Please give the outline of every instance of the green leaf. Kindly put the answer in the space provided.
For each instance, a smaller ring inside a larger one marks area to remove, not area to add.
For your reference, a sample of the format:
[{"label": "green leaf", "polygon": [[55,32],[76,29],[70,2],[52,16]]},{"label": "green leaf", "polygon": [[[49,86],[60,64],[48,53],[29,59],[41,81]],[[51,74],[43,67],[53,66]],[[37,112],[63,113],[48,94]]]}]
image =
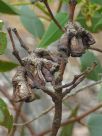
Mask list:
[{"label": "green leaf", "polygon": [[99,101],[102,101],[102,86],[101,84],[100,91],[98,93],[97,97]]},{"label": "green leaf", "polygon": [[102,0],[92,0],[90,1],[98,4],[102,4]]},{"label": "green leaf", "polygon": [[[78,15],[77,20],[86,29],[94,33],[96,33],[102,30],[102,24],[101,23],[99,23],[99,20],[101,20],[102,17],[102,14],[100,12],[97,11],[97,12],[95,12],[94,16],[92,16],[92,20],[91,21],[92,21],[92,25],[91,26],[87,26],[87,23],[86,22],[87,22],[87,19],[81,13]],[[100,21],[101,22],[101,21]],[[98,23],[99,23],[99,24]]]},{"label": "green leaf", "polygon": [[0,22],[0,30],[2,30],[4,23],[1,19]]},{"label": "green leaf", "polygon": [[13,116],[11,115],[5,102],[0,98],[0,125],[6,127],[8,130],[9,133],[10,131],[13,126]]},{"label": "green leaf", "polygon": [[0,0],[0,11],[1,13],[12,14],[18,15],[19,13],[18,9],[17,9],[13,6],[12,6],[3,0]]},{"label": "green leaf", "polygon": [[0,122],[1,124],[4,120],[4,118],[5,118],[3,113],[1,109],[0,110]]},{"label": "green leaf", "polygon": [[[58,27],[57,25],[56,27],[56,25],[52,20],[48,28],[48,29],[45,33],[39,45],[39,47],[45,48],[46,47],[50,44],[55,41],[59,38],[60,38],[61,34],[62,36],[62,32]],[[60,23],[62,27],[64,27],[68,20],[68,16],[67,13],[58,13],[55,17],[59,22]]]},{"label": "green leaf", "polygon": [[18,64],[11,62],[0,60],[0,72],[4,72],[9,71],[18,66]]},{"label": "green leaf", "polygon": [[[69,124],[63,127],[61,131],[60,136],[72,136],[73,129],[74,127],[74,123],[70,123],[72,124]],[[70,117],[71,119],[71,117],[75,117],[77,114],[79,107],[80,106],[76,106],[72,111]]]},{"label": "green leaf", "polygon": [[83,71],[89,67],[90,67],[93,62],[96,62],[97,64],[96,68],[87,76],[87,78],[93,80],[97,81],[98,80],[102,78],[99,76],[101,72],[102,74],[102,67],[98,59],[94,54],[94,53],[88,51],[80,58],[81,64],[81,71]]},{"label": "green leaf", "polygon": [[90,116],[88,120],[88,126],[90,134],[90,136],[102,136],[102,114],[94,114]]},{"label": "green leaf", "polygon": [[[62,0],[68,4],[69,2],[69,0]],[[77,3],[81,2],[83,0],[77,0]]]},{"label": "green leaf", "polygon": [[44,32],[44,28],[43,24],[40,20],[28,6],[22,6],[20,10],[22,14],[21,14],[20,18],[22,23],[27,30],[36,37],[41,38],[43,36]]},{"label": "green leaf", "polygon": [[2,32],[0,32],[0,55],[4,53],[7,46],[7,40],[6,33]]},{"label": "green leaf", "polygon": [[96,24],[94,28],[95,32],[96,30],[101,31],[102,29],[102,18],[100,19],[99,20]]}]

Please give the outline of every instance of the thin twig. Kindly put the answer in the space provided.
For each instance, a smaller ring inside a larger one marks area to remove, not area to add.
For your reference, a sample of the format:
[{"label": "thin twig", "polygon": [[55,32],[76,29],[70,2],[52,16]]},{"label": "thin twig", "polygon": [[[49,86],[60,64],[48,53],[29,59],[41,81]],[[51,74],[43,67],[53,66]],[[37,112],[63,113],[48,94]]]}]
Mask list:
[{"label": "thin twig", "polygon": [[[22,105],[23,107],[23,102],[19,104],[18,109],[16,112],[15,119],[14,118],[15,122],[18,122],[18,120],[20,116]],[[17,128],[17,126],[13,126],[12,131],[10,134],[10,136],[14,136],[15,134],[15,132]]]},{"label": "thin twig", "polygon": [[100,52],[101,54],[102,52],[102,50],[98,48],[92,47],[87,48],[93,50]]},{"label": "thin twig", "polygon": [[77,2],[76,0],[69,0],[69,21],[72,22],[73,22],[74,15],[75,9]]},{"label": "thin twig", "polygon": [[13,123],[14,126],[24,126],[35,121],[36,120],[50,112],[54,107],[54,106],[55,105],[51,106],[47,109],[45,110],[39,115],[31,120],[24,123]]},{"label": "thin twig", "polygon": [[62,123],[61,126],[64,126],[68,124],[72,123],[76,121],[79,121],[86,117],[90,114],[101,108],[102,108],[102,103],[99,104],[93,108],[79,116],[75,117],[73,117],[73,118]]},{"label": "thin twig", "polygon": [[70,88],[66,89],[63,93],[63,97],[64,97],[69,93],[79,84],[85,79],[85,76],[83,76],[79,78]]},{"label": "thin twig", "polygon": [[62,6],[63,2],[63,0],[59,0],[58,9],[57,7],[57,12],[59,12]]},{"label": "thin twig", "polygon": [[92,87],[101,83],[102,83],[102,80],[98,80],[100,81],[96,81],[95,83],[92,83],[77,90],[72,92],[69,94],[67,94],[67,95],[64,100],[65,100],[70,97],[75,95],[80,92],[88,88]]},{"label": "thin twig", "polygon": [[[0,85],[0,90],[5,97],[8,98],[8,99],[13,106],[16,111],[18,111],[18,107],[15,105],[11,99],[10,95],[7,93],[7,89],[1,86]],[[31,125],[32,124],[26,124],[26,126],[29,130],[32,136],[36,136],[36,134],[35,134],[33,129]],[[21,115],[20,115],[23,122],[27,122],[27,118],[25,114],[21,112]]]},{"label": "thin twig", "polygon": [[18,39],[22,48],[24,48],[30,55],[31,51],[29,51],[29,49],[25,44],[18,33],[17,29],[15,28],[12,29],[12,30]]},{"label": "thin twig", "polygon": [[70,93],[72,89],[73,89],[86,78],[89,73],[93,71],[93,70],[96,66],[97,65],[96,62],[94,62],[91,67],[87,68],[83,73],[81,77],[80,75],[79,77],[71,87],[67,89],[63,92],[63,97],[64,97],[69,93]]},{"label": "thin twig", "polygon": [[71,82],[64,85],[62,85],[54,88],[57,90],[60,89],[58,90],[63,89],[72,85],[81,77],[85,74],[83,73],[79,75],[75,75],[73,80]]},{"label": "thin twig", "polygon": [[12,44],[13,50],[13,54],[22,66],[23,66],[23,63],[19,55],[19,53],[16,48],[15,45],[11,31],[11,30],[10,26],[7,30],[8,30],[8,33]]},{"label": "thin twig", "polygon": [[[89,115],[99,109],[102,108],[102,103],[99,104],[90,110],[86,112],[79,116],[75,117],[72,118],[62,123],[61,122],[61,126],[64,126],[72,123],[77,122],[81,120]],[[51,129],[47,130],[46,131],[39,134],[38,136],[43,136],[52,131]]]},{"label": "thin twig", "polygon": [[52,19],[58,27],[62,32],[65,32],[65,28],[64,30],[58,21],[57,21],[52,12],[50,8],[47,0],[43,0],[42,2],[44,3],[46,7],[49,12]]}]

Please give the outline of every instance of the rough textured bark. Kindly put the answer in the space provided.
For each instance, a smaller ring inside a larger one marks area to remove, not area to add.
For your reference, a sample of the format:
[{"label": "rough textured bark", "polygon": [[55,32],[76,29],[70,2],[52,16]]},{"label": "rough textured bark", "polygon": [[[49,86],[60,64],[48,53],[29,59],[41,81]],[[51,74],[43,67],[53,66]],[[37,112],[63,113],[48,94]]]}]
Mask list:
[{"label": "rough textured bark", "polygon": [[55,112],[52,126],[52,131],[51,136],[56,136],[60,127],[62,116],[62,92],[61,90],[59,94],[59,92],[55,93],[57,94],[58,97],[59,95],[59,100],[54,100],[55,106]]}]

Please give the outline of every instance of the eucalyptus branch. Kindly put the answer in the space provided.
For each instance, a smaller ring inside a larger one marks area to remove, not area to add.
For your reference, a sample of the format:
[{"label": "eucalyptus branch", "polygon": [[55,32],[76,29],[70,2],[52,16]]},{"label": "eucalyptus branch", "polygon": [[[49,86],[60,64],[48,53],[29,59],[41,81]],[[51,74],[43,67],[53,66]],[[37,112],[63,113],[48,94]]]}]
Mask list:
[{"label": "eucalyptus branch", "polygon": [[72,22],[73,22],[73,20],[75,9],[77,2],[77,0],[69,0],[69,21]]},{"label": "eucalyptus branch", "polygon": [[53,14],[50,8],[47,0],[42,0],[42,1],[45,5],[52,19],[58,27],[62,32],[66,32],[65,31],[60,24],[56,19]]}]

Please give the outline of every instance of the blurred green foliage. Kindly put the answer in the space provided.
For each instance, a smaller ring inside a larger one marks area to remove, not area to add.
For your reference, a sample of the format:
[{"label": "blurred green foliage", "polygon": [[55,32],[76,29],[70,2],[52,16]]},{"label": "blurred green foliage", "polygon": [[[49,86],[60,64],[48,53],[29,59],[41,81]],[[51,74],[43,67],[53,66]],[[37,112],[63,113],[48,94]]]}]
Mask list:
[{"label": "blurred green foliage", "polygon": [[[73,135],[73,131],[75,123],[74,121],[73,123],[71,123],[63,127],[62,128],[60,135],[61,136],[72,136]],[[77,116],[78,110],[79,110],[79,106],[76,106],[75,108],[71,110],[71,112],[70,117],[69,115],[67,120]]]},{"label": "blurred green foliage", "polygon": [[0,125],[5,127],[9,130],[8,131],[9,134],[13,126],[13,117],[9,111],[7,105],[4,101],[4,99],[3,101],[0,97]]},{"label": "blurred green foliage", "polygon": [[102,114],[94,114],[96,113],[93,114],[89,117],[87,121],[88,125],[88,128],[90,132],[90,136],[101,136],[102,134]]}]

